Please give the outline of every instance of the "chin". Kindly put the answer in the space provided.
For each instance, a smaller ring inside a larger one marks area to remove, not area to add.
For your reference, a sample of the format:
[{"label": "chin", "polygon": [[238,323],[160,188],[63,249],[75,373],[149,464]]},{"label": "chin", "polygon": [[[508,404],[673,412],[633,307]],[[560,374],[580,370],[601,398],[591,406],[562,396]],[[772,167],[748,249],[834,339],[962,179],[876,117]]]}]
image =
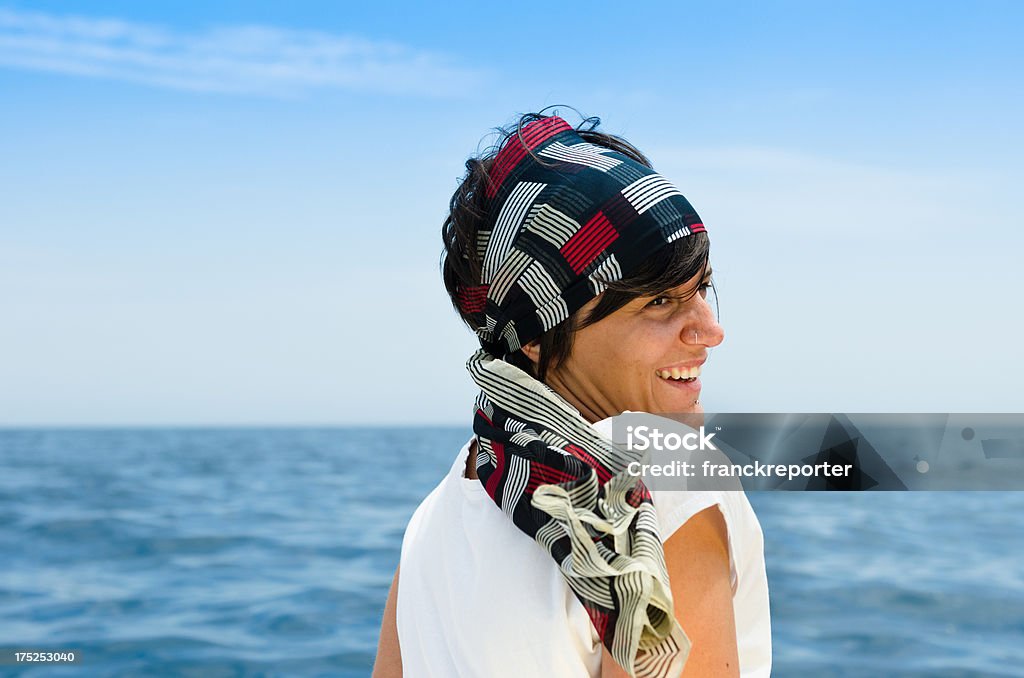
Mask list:
[{"label": "chin", "polygon": [[691,402],[688,407],[687,407],[679,411],[684,413],[691,414],[703,414],[704,410],[703,405],[699,402],[695,404]]},{"label": "chin", "polygon": [[699,402],[694,403],[695,398],[689,398],[659,402],[657,411],[651,411],[652,414],[666,415],[704,413],[703,404]]},{"label": "chin", "polygon": [[700,402],[694,403],[692,399],[685,404],[682,404],[677,408],[662,414],[668,418],[681,423],[694,429],[697,429],[704,424],[704,410],[703,406]]}]

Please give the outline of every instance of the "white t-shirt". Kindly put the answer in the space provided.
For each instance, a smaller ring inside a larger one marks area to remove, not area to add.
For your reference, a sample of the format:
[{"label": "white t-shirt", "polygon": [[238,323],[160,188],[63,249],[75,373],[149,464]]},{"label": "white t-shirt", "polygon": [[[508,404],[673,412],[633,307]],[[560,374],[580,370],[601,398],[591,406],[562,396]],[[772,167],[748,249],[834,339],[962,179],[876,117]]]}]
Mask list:
[{"label": "white t-shirt", "polygon": [[[405,678],[520,678],[527,676],[582,678],[601,676],[602,647],[590,619],[548,553],[522,531],[496,506],[479,480],[463,477],[471,440],[460,451],[447,475],[417,508],[406,530],[401,553],[397,603],[397,625]],[[761,528],[744,492],[651,492],[664,542],[692,516],[717,503],[727,525],[740,672],[743,678],[769,677],[771,664],[771,640],[768,594]],[[610,430],[610,419],[594,426],[606,433]]]}]

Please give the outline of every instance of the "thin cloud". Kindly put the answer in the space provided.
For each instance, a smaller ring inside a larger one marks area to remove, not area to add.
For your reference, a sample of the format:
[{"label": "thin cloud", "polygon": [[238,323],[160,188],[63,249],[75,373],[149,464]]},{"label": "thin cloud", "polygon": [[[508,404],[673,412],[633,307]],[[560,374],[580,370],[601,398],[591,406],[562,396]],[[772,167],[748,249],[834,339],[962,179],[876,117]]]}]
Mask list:
[{"label": "thin cloud", "polygon": [[131,21],[27,12],[0,8],[0,67],[125,81],[182,90],[273,95],[292,95],[314,89],[327,88],[412,95],[453,96],[478,86],[484,76],[480,70],[459,66],[448,57],[395,43],[327,33],[241,25],[186,32]]}]

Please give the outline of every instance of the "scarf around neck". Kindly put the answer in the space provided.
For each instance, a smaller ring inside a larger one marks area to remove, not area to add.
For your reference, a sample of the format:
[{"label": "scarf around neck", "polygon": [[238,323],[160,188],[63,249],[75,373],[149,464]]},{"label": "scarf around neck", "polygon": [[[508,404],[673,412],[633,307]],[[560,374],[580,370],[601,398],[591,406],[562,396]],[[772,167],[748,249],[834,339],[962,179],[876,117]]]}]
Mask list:
[{"label": "scarf around neck", "polygon": [[501,359],[552,329],[669,243],[706,230],[700,218],[681,192],[659,173],[621,152],[588,142],[559,116],[536,117],[507,139],[488,170],[486,225],[478,230],[476,246],[481,259],[480,284],[459,289],[455,299],[464,317],[476,328],[482,348],[466,364],[480,390],[473,426],[478,440],[477,473],[489,496],[518,527],[548,551],[587,612],[604,645],[619,664],[640,678],[666,678],[679,675],[691,646],[675,616],[655,510],[646,486],[624,470],[636,458],[603,437],[572,407],[547,386]]},{"label": "scarf around neck", "polygon": [[575,409],[548,387],[521,370],[480,350],[466,364],[480,390],[473,424],[478,443],[476,466],[478,477],[497,506],[551,555],[578,600],[582,603],[604,645],[618,663],[636,677],[651,678],[679,676],[691,644],[676,619],[657,520],[650,494],[639,478],[626,473],[627,464],[639,458],[600,435]]}]

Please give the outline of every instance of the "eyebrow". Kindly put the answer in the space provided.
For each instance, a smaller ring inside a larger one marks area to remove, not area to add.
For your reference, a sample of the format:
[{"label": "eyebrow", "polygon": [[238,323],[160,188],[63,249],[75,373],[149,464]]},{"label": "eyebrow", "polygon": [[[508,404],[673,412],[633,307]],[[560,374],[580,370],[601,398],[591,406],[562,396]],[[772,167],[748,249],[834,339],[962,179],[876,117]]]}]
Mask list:
[{"label": "eyebrow", "polygon": [[711,278],[713,273],[713,268],[709,267],[706,272],[704,276],[704,280]]}]

